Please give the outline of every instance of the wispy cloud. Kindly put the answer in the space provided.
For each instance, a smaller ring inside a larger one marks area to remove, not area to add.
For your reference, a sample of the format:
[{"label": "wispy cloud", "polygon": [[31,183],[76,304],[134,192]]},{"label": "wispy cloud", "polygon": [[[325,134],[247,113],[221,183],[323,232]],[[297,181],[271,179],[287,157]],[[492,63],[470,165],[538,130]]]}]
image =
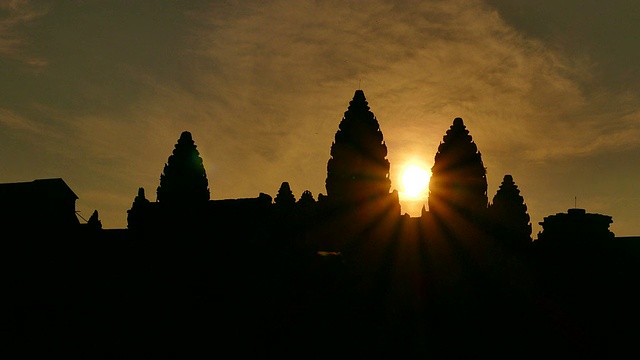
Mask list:
[{"label": "wispy cloud", "polygon": [[[248,158],[248,169],[262,162],[284,169],[293,167],[302,160],[320,161],[326,152],[341,116],[354,89],[361,83],[380,122],[390,148],[390,157],[398,159],[417,150],[432,153],[454,117],[462,115],[484,152],[512,149],[533,160],[584,154],[629,142],[629,127],[634,123],[617,121],[618,127],[611,127],[612,121],[600,121],[611,114],[594,107],[577,80],[589,77],[590,65],[567,58],[539,41],[524,37],[502,21],[497,12],[477,1],[443,1],[406,3],[372,2],[347,2],[295,3],[277,2],[212,3],[210,12],[197,13],[191,51],[179,54],[190,67],[178,69],[186,79],[198,84],[196,93],[154,75],[146,81],[153,90],[134,107],[150,107],[144,110],[170,116],[174,124],[189,123],[189,128],[204,128],[203,144],[222,144],[236,156]],[[233,144],[240,136],[253,145],[248,147]],[[324,165],[317,164],[315,170],[323,170]],[[316,145],[319,150],[304,150]]]},{"label": "wispy cloud", "polygon": [[[328,132],[333,131],[348,96],[361,80],[393,152],[402,152],[403,144],[421,141],[433,149],[454,117],[462,116],[485,151],[501,151],[507,147],[535,160],[551,157],[585,154],[628,142],[631,123],[605,118],[621,116],[603,109],[584,89],[584,83],[589,81],[592,65],[583,59],[573,59],[540,41],[524,36],[504,22],[496,11],[479,1],[445,1],[401,3],[377,2],[347,2],[295,3],[275,1],[266,3],[216,4],[203,18],[206,22],[199,32],[199,49],[210,69],[202,79],[210,87],[213,100],[227,105],[240,117],[253,117],[252,129],[273,124],[304,137],[310,124],[322,122]],[[416,139],[415,128],[421,128],[422,138]],[[326,109],[330,105],[332,112],[319,109],[312,100]],[[612,128],[612,121],[620,125]]]},{"label": "wispy cloud", "polygon": [[46,130],[36,122],[28,118],[9,109],[0,108],[0,126],[4,128],[6,131],[13,132],[17,132],[26,133],[30,136],[35,135],[42,135]]},{"label": "wispy cloud", "polygon": [[10,0],[0,3],[0,59],[2,57],[23,62],[29,65],[37,67],[44,66],[47,64],[46,60],[35,56],[29,55],[24,49],[25,45],[29,41],[22,32],[22,28],[47,13],[47,8],[41,4],[35,5],[30,0]]}]

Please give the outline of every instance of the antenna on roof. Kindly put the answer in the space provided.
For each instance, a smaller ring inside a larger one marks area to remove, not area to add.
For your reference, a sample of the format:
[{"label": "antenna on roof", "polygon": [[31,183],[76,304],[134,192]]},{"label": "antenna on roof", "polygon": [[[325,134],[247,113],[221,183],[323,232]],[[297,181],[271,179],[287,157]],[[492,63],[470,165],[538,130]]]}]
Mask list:
[{"label": "antenna on roof", "polygon": [[81,214],[80,216],[80,211],[76,210],[78,211],[75,211],[76,215],[83,219],[85,222],[88,222],[87,218],[86,220]]},{"label": "antenna on roof", "polygon": [[577,196],[574,196],[574,208],[577,208]]}]

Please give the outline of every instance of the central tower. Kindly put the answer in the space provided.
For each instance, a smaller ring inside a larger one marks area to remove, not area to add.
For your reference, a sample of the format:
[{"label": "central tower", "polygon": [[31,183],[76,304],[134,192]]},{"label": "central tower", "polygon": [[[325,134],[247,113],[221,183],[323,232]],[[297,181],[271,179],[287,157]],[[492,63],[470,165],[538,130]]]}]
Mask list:
[{"label": "central tower", "polygon": [[360,203],[389,195],[391,183],[389,177],[390,162],[386,159],[387,153],[387,148],[376,117],[370,110],[368,103],[362,90],[356,90],[354,95],[335,135],[335,139],[331,147],[331,157],[328,162],[326,183],[327,197],[334,202],[343,203]]}]

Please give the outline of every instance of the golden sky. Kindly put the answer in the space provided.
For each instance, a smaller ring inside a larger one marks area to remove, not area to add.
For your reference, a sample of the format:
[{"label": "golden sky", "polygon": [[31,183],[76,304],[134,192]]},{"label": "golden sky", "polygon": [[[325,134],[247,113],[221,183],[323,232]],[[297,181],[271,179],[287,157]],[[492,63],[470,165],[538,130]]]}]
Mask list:
[{"label": "golden sky", "polygon": [[326,166],[333,137],[356,88],[362,88],[382,130],[388,149],[393,189],[399,189],[401,170],[412,159],[431,166],[438,144],[455,117],[462,117],[484,158],[491,200],[505,174],[512,174],[527,204],[536,236],[542,218],[577,205],[588,211],[612,216],[615,235],[640,235],[640,167],[640,46],[640,1],[526,1],[520,0],[374,1],[0,1],[0,182],[30,181],[39,178],[62,177],[78,196],[77,209],[87,219],[96,208],[105,228],[126,228],[126,212],[141,186],[153,201],[162,169],[182,131],[190,131],[203,158],[213,199],[257,196],[261,192],[274,196],[283,181],[288,181],[297,198],[305,190],[325,194]]}]

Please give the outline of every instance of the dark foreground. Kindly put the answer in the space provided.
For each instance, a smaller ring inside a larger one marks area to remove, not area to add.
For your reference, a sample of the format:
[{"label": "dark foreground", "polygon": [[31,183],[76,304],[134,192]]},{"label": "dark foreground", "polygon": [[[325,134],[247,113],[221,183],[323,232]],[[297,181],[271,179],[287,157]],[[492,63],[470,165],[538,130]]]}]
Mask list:
[{"label": "dark foreground", "polygon": [[637,291],[640,247],[631,240],[616,239],[606,243],[580,247],[509,249],[480,233],[461,238],[451,234],[423,233],[419,223],[407,220],[385,235],[365,231],[353,236],[345,236],[342,254],[319,252],[312,235],[302,238],[289,229],[268,232],[260,229],[211,234],[192,231],[133,232],[125,230],[91,231],[16,237],[5,240],[5,300],[3,319],[9,330],[9,342],[22,358],[147,359],[237,358],[246,355],[258,357],[332,358],[336,357],[413,358],[421,357],[454,358],[499,355],[522,358],[552,355],[609,357],[635,351],[639,316]]}]

